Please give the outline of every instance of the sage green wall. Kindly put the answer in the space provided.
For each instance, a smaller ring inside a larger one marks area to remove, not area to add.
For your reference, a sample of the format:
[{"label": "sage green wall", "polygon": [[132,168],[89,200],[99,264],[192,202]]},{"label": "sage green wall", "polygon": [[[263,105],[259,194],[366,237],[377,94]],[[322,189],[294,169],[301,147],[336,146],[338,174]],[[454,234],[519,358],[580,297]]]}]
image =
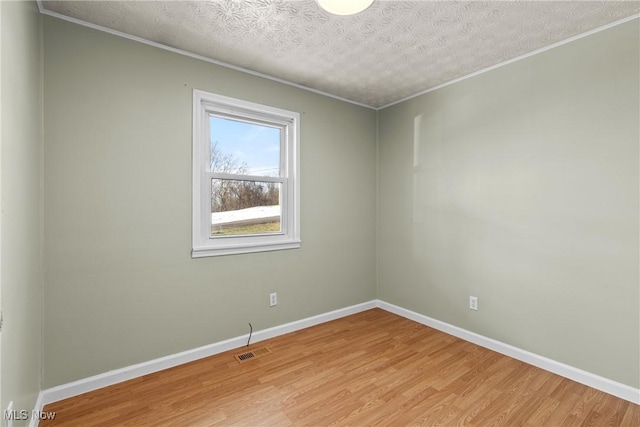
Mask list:
[{"label": "sage green wall", "polygon": [[[44,20],[45,156],[45,331],[44,388],[53,386],[248,333],[250,321],[256,331],[375,298],[375,135],[376,111],[343,102],[45,16]],[[196,259],[191,259],[191,140],[193,88],[301,112],[301,249],[266,253]],[[269,292],[279,292],[279,306],[268,308]]]},{"label": "sage green wall", "polygon": [[[1,6],[1,101],[2,119],[0,147],[1,155],[1,194],[2,198],[0,275],[3,317],[1,366],[2,410],[6,409],[9,401],[14,401],[14,410],[32,410],[40,390],[42,361],[42,196],[41,191],[42,165],[41,21],[35,2],[2,1]],[[16,421],[14,425],[26,424]]]},{"label": "sage green wall", "polygon": [[[382,110],[379,117],[379,218],[378,297],[383,300],[631,386],[640,387],[639,202],[639,75],[639,23],[637,19]],[[468,296],[479,297],[479,311],[468,310]],[[414,163],[414,137],[419,150]]]}]

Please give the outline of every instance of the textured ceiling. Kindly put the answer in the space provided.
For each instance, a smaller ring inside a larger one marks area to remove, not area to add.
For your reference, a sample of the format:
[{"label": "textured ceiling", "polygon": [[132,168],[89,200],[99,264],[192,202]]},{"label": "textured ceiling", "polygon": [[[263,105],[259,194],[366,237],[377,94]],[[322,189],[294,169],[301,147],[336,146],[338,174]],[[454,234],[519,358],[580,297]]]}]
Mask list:
[{"label": "textured ceiling", "polygon": [[343,17],[330,15],[319,8],[314,0],[212,0],[204,1],[42,1],[44,13],[53,12],[284,80],[376,108],[383,106],[492,66],[636,14],[640,11],[639,1],[407,1],[376,0],[370,8],[358,15]]}]

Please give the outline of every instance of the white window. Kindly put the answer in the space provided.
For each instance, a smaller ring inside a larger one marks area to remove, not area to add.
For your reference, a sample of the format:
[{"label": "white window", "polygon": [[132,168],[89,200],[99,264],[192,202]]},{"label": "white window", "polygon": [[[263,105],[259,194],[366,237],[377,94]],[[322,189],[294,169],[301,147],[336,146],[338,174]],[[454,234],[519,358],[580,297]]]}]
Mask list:
[{"label": "white window", "polygon": [[300,248],[299,223],[299,113],[292,112],[222,96],[194,90],[193,101],[193,240],[192,257],[200,257],[296,248]]}]

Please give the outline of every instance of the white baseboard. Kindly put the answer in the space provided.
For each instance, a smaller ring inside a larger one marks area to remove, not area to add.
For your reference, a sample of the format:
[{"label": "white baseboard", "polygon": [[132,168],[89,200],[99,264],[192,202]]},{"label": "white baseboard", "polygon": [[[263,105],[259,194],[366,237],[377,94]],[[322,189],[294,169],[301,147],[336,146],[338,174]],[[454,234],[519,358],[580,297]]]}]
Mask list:
[{"label": "white baseboard", "polygon": [[[640,405],[640,390],[553,360],[426,316],[380,300],[374,300],[255,332],[252,337],[252,342],[258,342],[377,307],[387,311],[508,356],[629,401]],[[34,409],[41,412],[45,405],[135,378],[241,347],[247,342],[248,334],[238,337],[119,369],[41,391]],[[29,427],[37,427],[39,420],[32,420]]]},{"label": "white baseboard", "polygon": [[[193,349],[123,368],[111,371],[41,391],[35,409],[40,412],[45,405],[145,375],[194,361],[246,345],[249,334]],[[336,310],[256,332],[252,336],[252,342],[257,342],[323,323],[377,307],[377,300],[367,302]],[[38,423],[32,421],[31,427],[36,427]]]},{"label": "white baseboard", "polygon": [[403,308],[383,301],[377,300],[377,306],[382,309],[433,328],[462,339],[540,368],[580,383],[626,400],[636,404],[640,404],[640,390],[629,386],[565,364],[481,335]]}]

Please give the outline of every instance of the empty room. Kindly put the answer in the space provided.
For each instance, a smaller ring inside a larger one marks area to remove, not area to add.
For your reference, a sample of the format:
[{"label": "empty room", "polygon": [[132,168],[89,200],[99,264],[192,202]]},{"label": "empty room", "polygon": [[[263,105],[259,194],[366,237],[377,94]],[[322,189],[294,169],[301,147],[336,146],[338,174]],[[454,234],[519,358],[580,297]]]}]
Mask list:
[{"label": "empty room", "polygon": [[640,1],[397,1],[373,0],[38,1],[0,1],[0,399],[4,426],[325,426],[329,425],[640,426]]}]

